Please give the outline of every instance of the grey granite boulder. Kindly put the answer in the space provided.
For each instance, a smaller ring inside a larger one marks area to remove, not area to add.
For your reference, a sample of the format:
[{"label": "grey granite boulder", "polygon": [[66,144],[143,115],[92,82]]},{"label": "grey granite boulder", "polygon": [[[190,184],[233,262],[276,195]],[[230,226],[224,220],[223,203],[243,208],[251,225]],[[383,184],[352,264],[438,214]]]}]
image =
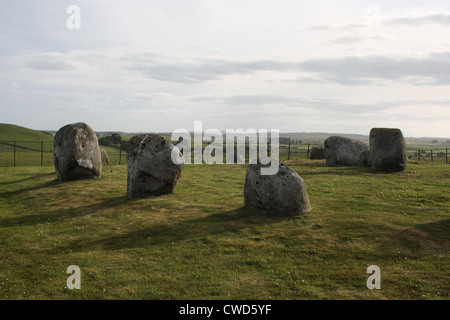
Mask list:
[{"label": "grey granite boulder", "polygon": [[[152,134],[135,136],[128,142],[127,157],[127,195],[130,199],[146,197],[146,196],[157,195],[172,193],[181,175],[184,164],[181,152],[171,143],[162,136]],[[176,153],[178,162],[172,161],[172,153]]]},{"label": "grey granite boulder", "polygon": [[360,161],[360,156],[363,151],[369,150],[369,147],[365,144],[359,141],[345,137],[336,136],[332,136],[325,140],[324,143],[325,156],[326,160],[326,165],[330,167],[349,166],[358,166],[362,165]]},{"label": "grey granite boulder", "polygon": [[360,157],[360,163],[362,166],[371,167],[370,150],[365,150],[361,152]]},{"label": "grey granite boulder", "polygon": [[269,167],[269,165],[264,165],[255,161],[248,166],[246,174],[244,193],[244,202],[246,207],[253,211],[263,212],[274,215],[295,215],[307,212],[311,210],[305,182],[298,174],[283,163],[276,160],[271,160],[277,162],[279,169],[277,173],[273,175],[261,175],[261,167]]},{"label": "grey granite boulder", "polygon": [[76,123],[74,124],[69,124],[59,129],[54,138],[54,151],[53,155],[55,168],[58,179],[64,181],[100,177],[102,168],[101,155],[97,137],[93,129],[85,123]]},{"label": "grey granite boulder", "polygon": [[323,147],[314,147],[311,149],[310,158],[312,160],[320,160],[325,159],[325,151]]},{"label": "grey granite boulder", "polygon": [[105,166],[105,165],[109,165],[109,158],[107,153],[105,149],[104,148],[100,148],[101,156],[102,165]]},{"label": "grey granite boulder", "polygon": [[406,145],[401,129],[381,128],[373,128],[370,132],[370,156],[372,169],[376,171],[387,172],[397,172],[405,170],[407,165],[407,158]]}]

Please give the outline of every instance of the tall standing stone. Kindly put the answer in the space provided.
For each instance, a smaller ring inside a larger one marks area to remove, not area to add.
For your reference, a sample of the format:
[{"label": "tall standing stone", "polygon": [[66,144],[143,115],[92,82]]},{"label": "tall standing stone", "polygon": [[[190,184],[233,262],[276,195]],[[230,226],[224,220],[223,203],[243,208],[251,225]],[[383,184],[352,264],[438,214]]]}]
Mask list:
[{"label": "tall standing stone", "polygon": [[360,158],[361,153],[370,149],[367,145],[359,141],[345,137],[337,136],[328,137],[324,142],[325,155],[326,161],[326,165],[330,167],[349,166],[358,166],[362,165]]},{"label": "tall standing stone", "polygon": [[296,172],[278,160],[271,160],[277,162],[278,166],[278,172],[273,175],[261,175],[261,167],[268,167],[271,165],[264,165],[258,162],[251,163],[247,168],[244,191],[244,201],[245,205],[248,209],[275,215],[295,215],[307,212],[311,210],[305,182]]},{"label": "tall standing stone", "polygon": [[[139,135],[132,138],[128,143],[127,156],[127,195],[130,199],[146,197],[146,196],[157,195],[172,193],[181,174],[184,164],[181,152],[171,143],[161,136],[152,134],[146,135]],[[177,154],[177,164],[172,159],[172,153]]]},{"label": "tall standing stone", "polygon": [[100,177],[102,168],[101,155],[97,137],[93,129],[85,123],[76,123],[74,124],[69,124],[59,129],[54,138],[54,153],[53,155],[55,168],[58,179],[64,181]]},{"label": "tall standing stone", "polygon": [[401,130],[394,128],[373,128],[370,132],[370,157],[372,169],[376,171],[387,172],[398,172],[406,169],[407,161],[406,143]]}]

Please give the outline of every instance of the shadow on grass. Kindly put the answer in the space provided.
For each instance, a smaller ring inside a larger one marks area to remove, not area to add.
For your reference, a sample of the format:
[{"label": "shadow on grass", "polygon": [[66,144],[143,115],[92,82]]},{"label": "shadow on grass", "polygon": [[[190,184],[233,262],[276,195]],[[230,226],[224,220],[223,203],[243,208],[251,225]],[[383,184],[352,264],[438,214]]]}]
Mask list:
[{"label": "shadow on grass", "polygon": [[51,223],[55,223],[75,217],[91,215],[104,210],[112,208],[116,208],[119,206],[127,203],[127,198],[124,196],[117,196],[119,197],[109,198],[101,202],[92,204],[59,210],[55,210],[49,213],[23,215],[16,217],[1,219],[0,222],[0,227],[2,228],[22,226],[33,226],[44,223],[46,224]]},{"label": "shadow on grass", "polygon": [[385,171],[378,171],[374,170],[370,167],[358,166],[352,167],[342,166],[337,167],[322,167],[329,170],[324,170],[316,172],[312,172],[310,171],[302,173],[302,176],[315,175],[329,175],[329,174],[341,176],[349,176],[353,175],[355,176],[363,174],[371,174],[381,176],[387,176],[400,175],[408,172],[407,170],[401,171],[391,171],[393,172]]},{"label": "shadow on grass", "polygon": [[[66,184],[77,181],[86,180],[94,180],[99,179],[96,177],[87,177],[83,178],[80,178],[76,180],[68,181],[63,181],[56,179],[34,186],[1,193],[0,194],[0,198],[6,199],[10,197],[14,197],[27,192],[34,191],[46,188],[54,187],[59,185]],[[55,175],[55,173],[45,174],[37,175],[10,183],[17,183],[35,179],[48,176]]]},{"label": "shadow on grass", "polygon": [[[54,179],[54,180],[46,182],[45,183],[30,187],[28,187],[12,191],[8,191],[6,192],[0,193],[0,198],[2,198],[6,199],[12,197],[17,196],[24,193],[41,189],[57,186],[65,182],[63,182],[56,179]],[[27,180],[34,179],[32,178],[28,178]],[[47,174],[45,175],[41,175],[44,176],[48,176]],[[38,177],[33,178],[36,179],[40,177]]]},{"label": "shadow on grass", "polygon": [[394,234],[383,241],[377,251],[382,255],[394,256],[401,249],[413,255],[427,255],[439,253],[447,254],[450,249],[450,219],[446,219],[428,223],[420,224],[415,226]]},{"label": "shadow on grass", "polygon": [[443,249],[450,250],[450,218],[445,220],[441,220],[434,222],[422,224],[416,226],[399,233],[396,237],[404,247],[408,248],[410,246],[419,248],[424,250]]},{"label": "shadow on grass", "polygon": [[2,182],[0,185],[9,185],[13,184],[20,183],[37,179],[44,177],[56,175],[56,173],[54,172],[50,173],[44,174],[38,174],[25,178],[18,180],[6,182]]},{"label": "shadow on grass", "polygon": [[303,175],[326,175],[330,174],[337,175],[355,175],[377,173],[374,171],[369,167],[356,166],[354,167],[328,167],[324,166],[326,167],[319,167],[325,170],[323,170],[318,171],[314,172],[310,171],[303,172]]},{"label": "shadow on grass", "polygon": [[274,217],[266,214],[256,214],[243,207],[236,209],[222,212],[199,218],[175,221],[167,221],[163,223],[157,223],[141,229],[89,242],[82,239],[73,242],[67,246],[54,249],[58,252],[68,247],[73,251],[112,250],[117,250],[133,248],[142,248],[182,242],[198,242],[207,243],[210,241],[209,237],[224,234],[230,234],[230,238],[241,233],[243,229],[251,228],[255,226],[274,223],[292,218],[290,217],[278,216]]}]

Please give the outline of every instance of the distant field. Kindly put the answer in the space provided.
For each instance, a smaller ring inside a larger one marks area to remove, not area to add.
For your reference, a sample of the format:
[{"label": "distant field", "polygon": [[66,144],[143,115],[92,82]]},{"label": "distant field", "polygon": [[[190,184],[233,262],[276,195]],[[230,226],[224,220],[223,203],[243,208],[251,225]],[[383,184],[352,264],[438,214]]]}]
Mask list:
[{"label": "distant field", "polygon": [[[450,199],[449,166],[435,163],[409,164],[405,172],[393,174],[372,173],[369,168],[327,168],[322,161],[295,160],[287,163],[305,179],[313,211],[296,217],[273,217],[248,212],[243,205],[243,193],[246,165],[187,165],[173,194],[130,201],[126,199],[126,166],[104,167],[102,178],[63,183],[56,181],[53,167],[32,167],[0,168],[0,299],[426,299],[450,299]],[[368,290],[366,268],[375,264],[381,268],[381,290]],[[66,289],[67,268],[77,264],[81,270],[81,290]]]},{"label": "distant field", "polygon": [[[444,147],[440,149],[436,148],[432,149],[428,146],[415,145],[408,148],[408,156],[418,163],[434,162],[435,163],[447,163],[449,155],[445,156],[447,151]],[[17,148],[16,155],[16,166],[37,166],[41,165],[41,154],[40,150],[41,146],[40,142],[31,143],[19,143],[17,144],[37,151],[33,151]],[[288,145],[280,145],[280,157],[281,161],[307,159],[308,145],[291,145],[288,153]],[[126,151],[122,150],[121,152],[119,148],[100,146],[105,149],[108,155],[110,164],[119,164],[126,165]],[[14,159],[13,146],[0,145],[0,167],[10,167],[14,165]],[[42,162],[44,166],[53,165],[53,142],[46,142],[44,145],[44,152],[42,155]],[[419,150],[421,150],[421,155],[420,160],[417,155]],[[316,146],[318,145],[310,145],[310,149]],[[431,150],[433,150],[433,158],[431,158]]]},{"label": "distant field", "polygon": [[[6,124],[0,124],[0,167],[20,166],[47,165],[53,165],[53,136],[39,131],[32,130],[18,126]],[[446,163],[448,161],[448,149],[450,149],[450,144],[446,144],[448,139],[437,139],[437,143],[431,143],[432,138],[415,138],[407,142],[408,156],[412,160],[420,162],[429,162]],[[303,144],[280,144],[280,159],[284,161],[288,160],[296,160],[307,159],[308,155],[308,150],[314,147],[323,146],[323,140],[327,135],[323,133],[306,133],[302,136],[291,134],[286,134],[286,136],[292,135],[292,138],[298,143],[301,139]],[[110,164],[126,164],[126,151],[117,148],[101,146],[107,151],[110,160]],[[367,143],[367,137],[360,135],[347,135],[353,138],[358,139]],[[132,138],[135,134],[122,134],[122,138],[125,142]],[[14,140],[16,144],[16,154],[14,160]],[[164,134],[163,136],[170,140],[170,136]],[[420,159],[418,155],[420,149]]]}]

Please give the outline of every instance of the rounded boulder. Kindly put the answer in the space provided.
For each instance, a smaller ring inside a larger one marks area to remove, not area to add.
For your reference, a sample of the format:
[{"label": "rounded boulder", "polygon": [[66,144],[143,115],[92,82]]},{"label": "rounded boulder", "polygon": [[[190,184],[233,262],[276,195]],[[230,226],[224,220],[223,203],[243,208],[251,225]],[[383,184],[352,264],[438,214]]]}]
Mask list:
[{"label": "rounded boulder", "polygon": [[[135,136],[129,141],[127,151],[127,196],[131,199],[164,194],[172,193],[181,175],[184,164],[181,152],[171,143],[162,136],[152,134]],[[171,160],[173,152],[177,156],[175,161]]]},{"label": "rounded boulder", "polygon": [[271,166],[269,165],[264,165],[259,162],[254,162],[248,166],[246,174],[244,193],[244,200],[245,206],[251,210],[259,212],[263,212],[274,215],[296,215],[310,211],[311,209],[306,185],[303,179],[293,170],[283,163],[277,160],[271,160],[277,162],[278,166],[278,172],[273,175],[261,175],[261,168]]},{"label": "rounded boulder", "polygon": [[333,136],[328,138],[324,142],[324,146],[326,162],[326,165],[330,167],[349,166],[358,166],[362,165],[360,156],[363,151],[369,150],[369,147],[365,144],[359,141],[345,137],[337,136]]},{"label": "rounded boulder", "polygon": [[54,151],[53,155],[55,168],[58,179],[64,181],[91,178],[96,178],[101,176],[102,165],[100,148],[98,144],[98,139],[93,129],[85,123],[81,123],[69,124],[59,129],[54,138]]}]

